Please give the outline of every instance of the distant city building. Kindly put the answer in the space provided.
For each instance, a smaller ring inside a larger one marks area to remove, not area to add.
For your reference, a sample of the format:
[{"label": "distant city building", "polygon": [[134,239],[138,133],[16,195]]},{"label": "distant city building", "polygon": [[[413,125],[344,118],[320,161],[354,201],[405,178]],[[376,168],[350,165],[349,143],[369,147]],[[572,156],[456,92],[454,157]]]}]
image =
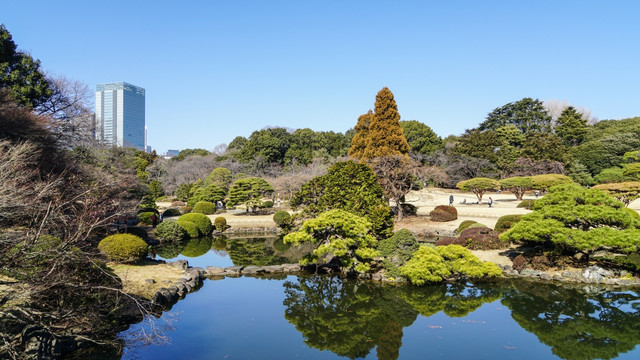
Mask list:
[{"label": "distant city building", "polygon": [[168,158],[174,157],[179,155],[180,150],[167,150],[166,157],[170,157]]},{"label": "distant city building", "polygon": [[145,104],[145,89],[123,82],[100,84],[96,85],[96,138],[114,146],[127,147],[133,147],[144,151],[146,147]]}]

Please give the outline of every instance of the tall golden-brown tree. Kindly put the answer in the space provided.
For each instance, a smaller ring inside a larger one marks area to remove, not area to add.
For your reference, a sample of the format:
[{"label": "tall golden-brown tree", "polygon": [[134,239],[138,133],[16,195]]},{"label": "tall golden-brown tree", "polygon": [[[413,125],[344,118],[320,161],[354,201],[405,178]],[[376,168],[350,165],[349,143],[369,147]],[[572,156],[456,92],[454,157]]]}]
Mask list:
[{"label": "tall golden-brown tree", "polygon": [[[356,133],[349,154],[353,157],[363,161],[383,156],[407,155],[410,149],[399,122],[400,118],[395,100],[392,92],[385,86],[376,96],[374,111],[373,115],[369,114],[367,119],[361,116],[357,124],[365,126],[368,119],[368,126],[358,131],[358,126],[356,126]],[[364,151],[361,151],[364,142]],[[360,119],[363,120],[361,124]]]},{"label": "tall golden-brown tree", "polygon": [[358,119],[358,121],[354,129],[355,130],[355,134],[351,142],[351,146],[348,153],[349,156],[356,159],[363,159],[364,153],[367,145],[369,132],[369,127],[373,119],[373,113],[370,109],[366,114],[361,115]]}]

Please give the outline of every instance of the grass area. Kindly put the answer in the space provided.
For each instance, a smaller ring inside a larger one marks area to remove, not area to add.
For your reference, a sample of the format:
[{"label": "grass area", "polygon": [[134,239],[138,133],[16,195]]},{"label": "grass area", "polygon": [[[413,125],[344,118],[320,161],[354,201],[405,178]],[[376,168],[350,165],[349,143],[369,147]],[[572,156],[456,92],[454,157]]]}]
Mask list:
[{"label": "grass area", "polygon": [[[184,272],[180,269],[175,268],[165,264],[158,264],[154,262],[146,262],[135,265],[108,263],[108,266],[122,279],[123,285],[123,289],[125,292],[137,295],[150,300],[159,288],[166,287],[184,277]],[[144,282],[148,279],[152,279],[156,282],[152,284]]]}]

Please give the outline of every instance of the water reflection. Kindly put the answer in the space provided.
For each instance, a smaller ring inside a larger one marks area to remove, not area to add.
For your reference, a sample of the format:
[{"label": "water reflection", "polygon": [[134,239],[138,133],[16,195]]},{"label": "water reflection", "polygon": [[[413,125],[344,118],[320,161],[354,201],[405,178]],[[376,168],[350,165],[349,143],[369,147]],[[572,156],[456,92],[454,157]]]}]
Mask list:
[{"label": "water reflection", "polygon": [[512,317],[521,327],[537,336],[540,341],[552,348],[553,353],[564,359],[593,359],[597,358],[612,359],[635,348],[640,342],[640,297],[637,291],[607,291],[601,288],[586,286],[572,289],[549,284],[538,284],[527,282],[514,283],[504,294],[502,303],[512,310]]}]

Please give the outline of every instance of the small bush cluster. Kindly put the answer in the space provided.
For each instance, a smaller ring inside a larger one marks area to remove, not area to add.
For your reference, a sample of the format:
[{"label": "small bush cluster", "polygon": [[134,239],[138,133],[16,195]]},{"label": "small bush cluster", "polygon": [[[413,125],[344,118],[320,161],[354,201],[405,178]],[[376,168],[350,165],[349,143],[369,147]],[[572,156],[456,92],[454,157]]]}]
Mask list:
[{"label": "small bush cluster", "polygon": [[520,271],[526,268],[528,264],[528,262],[526,258],[522,255],[517,255],[513,260],[512,266],[514,270]]},{"label": "small bush cluster", "polygon": [[152,225],[153,221],[152,220],[152,216],[156,213],[152,212],[140,212],[139,214],[138,212],[137,218],[141,224]]},{"label": "small bush cluster", "polygon": [[438,240],[435,244],[436,246],[459,245],[474,250],[485,250],[500,249],[508,247],[508,244],[500,241],[498,232],[486,227],[477,227],[471,226],[461,232],[459,237],[455,238],[446,238]]},{"label": "small bush cluster", "polygon": [[273,208],[274,204],[274,202],[270,200],[269,200],[262,202],[262,203],[260,207],[265,208]]},{"label": "small bush cluster", "polygon": [[146,242],[137,236],[129,234],[118,234],[105,237],[98,245],[98,250],[111,261],[122,263],[135,263],[145,258],[148,252],[148,246]]},{"label": "small bush cluster", "polygon": [[160,224],[156,228],[155,232],[158,237],[164,241],[178,241],[183,239],[187,237],[186,231],[175,221],[165,221]]},{"label": "small bush cluster", "polygon": [[[406,203],[402,203],[400,206],[402,207],[404,217],[405,216],[415,216],[417,213],[417,208],[415,205]],[[393,208],[394,214],[397,214],[398,208],[397,210],[397,206]]]},{"label": "small bush cluster", "polygon": [[171,206],[176,207],[182,207],[187,205],[187,203],[183,201],[173,201],[171,204]]},{"label": "small bush cluster", "polygon": [[207,215],[215,214],[216,210],[216,206],[214,203],[207,201],[198,201],[194,206],[192,211],[194,212],[192,213],[199,213]]},{"label": "small bush cluster", "polygon": [[273,218],[274,222],[281,228],[285,230],[286,230],[290,229],[293,224],[293,220],[292,216],[286,211],[280,210],[274,213]]},{"label": "small bush cluster", "polygon": [[432,221],[441,222],[446,222],[456,220],[458,217],[457,211],[454,206],[440,205],[430,212],[430,217]]},{"label": "small bush cluster", "polygon": [[216,217],[214,221],[214,226],[216,230],[221,232],[227,229],[227,222],[225,217],[219,216],[220,217]]},{"label": "small bush cluster", "polygon": [[170,217],[178,216],[182,215],[179,209],[175,208],[169,208],[163,212],[163,218]]},{"label": "small bush cluster", "polygon": [[473,220],[466,220],[462,222],[461,223],[456,230],[456,234],[457,232],[458,234],[469,227],[474,224],[477,224],[477,222]]},{"label": "small bush cluster", "polygon": [[528,210],[533,210],[535,202],[536,201],[532,199],[528,199],[520,202],[517,206],[517,208],[524,208]]},{"label": "small bush cluster", "polygon": [[494,228],[494,230],[500,233],[504,232],[509,229],[515,224],[521,220],[522,216],[523,215],[504,215],[498,219]]},{"label": "small bush cluster", "polygon": [[184,230],[188,238],[195,238],[200,236],[200,233],[196,224],[190,221],[177,219],[176,223]]},{"label": "small bush cluster", "polygon": [[[180,216],[178,219],[178,223],[183,222],[190,222],[196,225],[196,229],[197,228],[200,235],[207,235],[211,234],[213,230],[213,226],[210,220],[206,215],[198,213],[190,213]],[[188,233],[189,233],[189,230],[185,229]],[[190,233],[189,236],[194,237]]]}]

